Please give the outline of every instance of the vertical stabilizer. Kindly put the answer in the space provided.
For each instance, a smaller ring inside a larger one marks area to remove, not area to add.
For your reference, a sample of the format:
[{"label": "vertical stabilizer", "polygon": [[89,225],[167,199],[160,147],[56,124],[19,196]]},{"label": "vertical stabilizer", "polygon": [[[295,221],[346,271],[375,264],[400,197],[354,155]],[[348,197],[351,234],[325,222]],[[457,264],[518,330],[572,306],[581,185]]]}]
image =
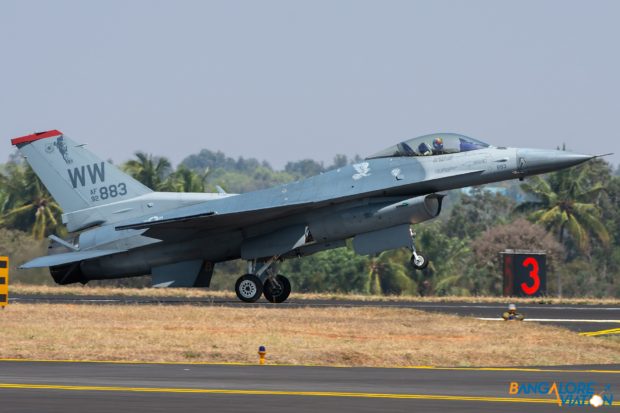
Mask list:
[{"label": "vertical stabilizer", "polygon": [[16,146],[65,213],[103,205],[131,198],[151,192],[151,190],[111,164],[101,159],[86,149],[84,145],[76,143],[57,130],[51,130],[12,139],[11,143]]}]

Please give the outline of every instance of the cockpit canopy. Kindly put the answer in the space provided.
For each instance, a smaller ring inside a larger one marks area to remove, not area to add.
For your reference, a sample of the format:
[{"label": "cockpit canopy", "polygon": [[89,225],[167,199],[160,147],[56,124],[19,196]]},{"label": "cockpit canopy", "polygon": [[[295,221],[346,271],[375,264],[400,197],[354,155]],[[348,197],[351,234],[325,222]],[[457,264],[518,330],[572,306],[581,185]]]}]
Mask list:
[{"label": "cockpit canopy", "polygon": [[368,159],[390,157],[421,156],[425,156],[447,154],[476,150],[486,148],[491,146],[478,140],[461,135],[452,133],[438,133],[426,135],[401,142],[396,145],[379,152],[367,158]]}]

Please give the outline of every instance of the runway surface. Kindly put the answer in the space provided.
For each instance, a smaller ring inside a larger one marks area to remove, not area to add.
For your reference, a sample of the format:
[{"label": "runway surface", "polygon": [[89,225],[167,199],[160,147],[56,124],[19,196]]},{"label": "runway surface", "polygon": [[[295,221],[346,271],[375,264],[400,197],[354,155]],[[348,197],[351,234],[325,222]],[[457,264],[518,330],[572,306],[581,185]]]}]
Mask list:
[{"label": "runway surface", "polygon": [[[336,411],[341,412],[394,412],[407,411],[442,412],[556,412],[560,408],[552,395],[509,395],[509,382],[595,382],[596,393],[606,388],[609,396],[615,393],[620,400],[620,365],[528,369],[422,368],[395,369],[197,364],[146,364],[59,362],[0,361],[0,407],[3,412],[107,412],[113,411],[186,412],[223,411],[292,412]],[[614,407],[620,405],[614,398]]]},{"label": "runway surface", "polygon": [[[131,304],[144,305],[149,304],[172,305],[199,305],[244,306],[249,307],[253,306],[282,308],[311,307],[384,307],[407,308],[501,321],[500,315],[507,309],[506,303],[483,303],[475,304],[463,302],[436,302],[374,301],[348,300],[308,300],[292,298],[285,303],[275,304],[262,300],[252,304],[244,303],[236,299],[215,298],[205,299],[168,297],[167,298],[131,297],[72,296],[52,295],[12,295],[9,302],[48,303],[73,303],[106,305]],[[556,305],[532,303],[518,306],[518,310],[526,315],[526,321],[530,321],[561,326],[579,332],[589,332],[620,328],[620,306],[592,305]]]}]

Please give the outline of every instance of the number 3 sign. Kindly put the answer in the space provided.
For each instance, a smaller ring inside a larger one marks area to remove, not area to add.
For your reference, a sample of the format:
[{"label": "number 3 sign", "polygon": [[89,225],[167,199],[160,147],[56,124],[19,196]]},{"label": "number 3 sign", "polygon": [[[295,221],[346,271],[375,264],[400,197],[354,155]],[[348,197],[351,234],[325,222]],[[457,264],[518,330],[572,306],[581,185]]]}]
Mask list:
[{"label": "number 3 sign", "polygon": [[504,296],[540,296],[546,294],[546,253],[536,252],[508,250],[502,253],[502,257],[504,284]]}]

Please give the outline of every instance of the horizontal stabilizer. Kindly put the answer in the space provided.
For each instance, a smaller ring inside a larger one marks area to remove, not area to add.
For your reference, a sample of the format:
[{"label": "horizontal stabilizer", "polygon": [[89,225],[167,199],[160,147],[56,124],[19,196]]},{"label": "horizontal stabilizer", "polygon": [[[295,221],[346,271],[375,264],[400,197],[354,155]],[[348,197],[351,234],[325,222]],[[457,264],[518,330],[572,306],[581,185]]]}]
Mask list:
[{"label": "horizontal stabilizer", "polygon": [[20,266],[23,269],[45,267],[49,267],[72,263],[114,254],[126,251],[124,250],[91,250],[89,251],[81,251],[64,253],[45,256],[36,258]]}]

